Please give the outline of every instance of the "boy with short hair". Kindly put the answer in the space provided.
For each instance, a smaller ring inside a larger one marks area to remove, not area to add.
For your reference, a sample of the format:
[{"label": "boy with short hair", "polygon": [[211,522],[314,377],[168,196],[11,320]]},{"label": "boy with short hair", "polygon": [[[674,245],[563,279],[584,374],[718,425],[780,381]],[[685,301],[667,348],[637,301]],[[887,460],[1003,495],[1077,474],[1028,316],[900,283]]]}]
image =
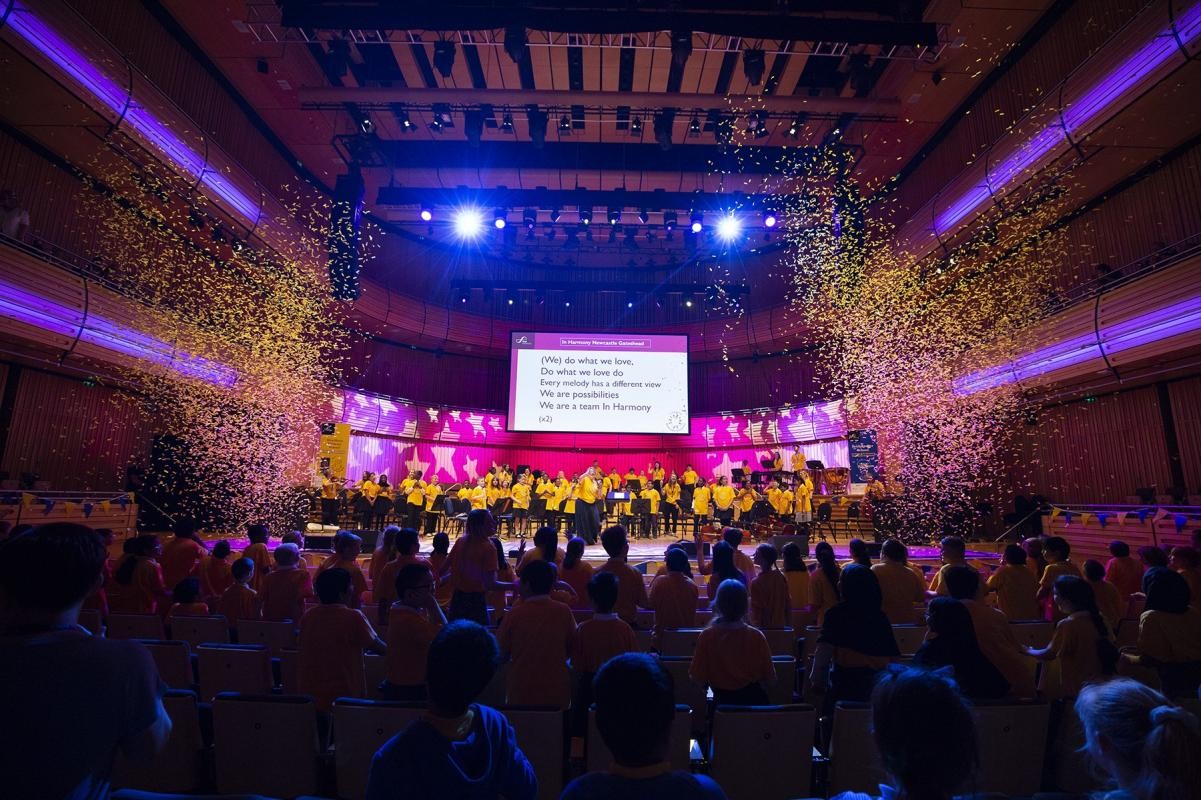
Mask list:
[{"label": "boy with short hair", "polygon": [[935,575],[931,582],[930,591],[939,595],[947,595],[948,591],[945,585],[945,574],[948,569],[955,567],[965,567],[975,570],[966,563],[966,545],[963,539],[957,536],[947,536],[940,540],[940,553],[943,564]]},{"label": "boy with short hair", "polygon": [[404,528],[397,531],[395,541],[397,555],[383,566],[372,588],[372,599],[379,607],[381,624],[386,618],[387,610],[396,597],[395,590],[397,573],[406,565],[419,564],[429,567],[429,562],[419,556],[419,532],[414,528]]},{"label": "boy with short hair", "polygon": [[258,619],[260,615],[257,594],[251,586],[255,570],[254,562],[248,558],[240,558],[231,565],[231,575],[234,582],[221,596],[217,604],[217,613],[225,616],[231,631],[236,631],[237,623],[240,619]]},{"label": "boy with short hair", "polygon": [[735,567],[745,575],[749,576],[755,574],[755,561],[739,549],[744,537],[742,529],[734,527],[725,527],[722,532],[722,539],[733,547]]},{"label": "boy with short hair", "polygon": [[234,581],[228,559],[231,553],[229,542],[225,540],[220,540],[214,544],[211,554],[205,557],[201,564],[199,572],[201,581],[202,595],[205,599],[219,599],[226,590],[233,585]]},{"label": "boy with short hair", "polygon": [[257,592],[261,590],[261,580],[270,572],[270,557],[268,549],[269,531],[266,525],[260,524],[249,524],[247,528],[247,536],[250,543],[243,552],[241,557],[250,559],[254,565],[250,587]]},{"label": "boy with short hair", "polygon": [[511,705],[540,705],[567,708],[571,701],[570,676],[567,664],[575,643],[576,627],[574,616],[569,607],[551,598],[550,593],[556,581],[556,570],[552,563],[536,559],[527,565],[520,578],[521,603],[513,607],[502,619],[497,636],[502,653],[510,662],[506,678],[506,704]]},{"label": "boy with short hair", "polygon": [[298,682],[301,693],[311,695],[319,711],[327,713],[336,697],[366,697],[363,651],[369,649],[384,655],[388,649],[359,609],[350,607],[354,585],[351,573],[339,567],[333,567],[318,574],[314,587],[320,604],[304,613],[300,621],[299,632]]},{"label": "boy with short hair", "polygon": [[1003,564],[990,576],[987,582],[988,590],[997,592],[997,605],[1009,621],[1041,619],[1042,614],[1037,600],[1038,580],[1027,566],[1028,554],[1020,545],[1011,544],[1006,547],[1003,557]]},{"label": "boy with short hair", "polygon": [[1037,596],[1043,606],[1045,618],[1057,623],[1066,616],[1053,599],[1052,592],[1055,581],[1058,577],[1065,575],[1083,577],[1078,567],[1070,559],[1070,545],[1064,537],[1053,536],[1047,538],[1043,544],[1043,551],[1047,559],[1047,563],[1040,578]]},{"label": "boy with short hair", "polygon": [[379,688],[385,699],[400,701],[423,702],[427,699],[426,680],[426,663],[430,646],[447,621],[435,597],[433,576],[429,567],[423,564],[407,564],[398,571],[395,581],[396,600],[388,611],[387,643],[388,649],[385,659],[386,678]]},{"label": "boy with short hair", "polygon": [[496,640],[482,626],[466,620],[458,620],[444,627],[431,644],[427,661],[429,710],[381,747],[372,760],[365,800],[391,800],[402,795],[410,800],[436,800],[449,797],[504,797],[510,800],[533,800],[537,793],[537,777],[517,744],[513,728],[499,711],[472,702],[484,691],[494,675],[499,661]]},{"label": "boy with short hair", "polygon": [[1128,602],[1130,595],[1142,592],[1142,581],[1144,569],[1139,560],[1131,556],[1129,545],[1122,540],[1113,540],[1108,547],[1111,557],[1105,565],[1105,579],[1114,584],[1122,597],[1123,602]]},{"label": "boy with short hair", "polygon": [[597,728],[614,761],[608,772],[590,772],[572,781],[561,795],[562,800],[599,800],[603,798],[695,800],[725,800],[725,794],[710,777],[683,771],[672,771],[667,758],[669,741],[675,714],[674,688],[671,676],[652,656],[638,653],[625,653],[607,662],[596,675],[593,688]]},{"label": "boy with short hair", "polygon": [[607,660],[621,653],[637,650],[636,636],[632,628],[613,611],[619,594],[619,583],[615,574],[603,572],[593,575],[588,584],[587,591],[594,613],[592,617],[581,624],[576,632],[571,658],[573,667],[576,671],[588,676],[597,671]]},{"label": "boy with short hair", "polygon": [[172,592],[172,604],[167,614],[166,620],[169,624],[171,620],[177,617],[184,617],[209,616],[209,606],[200,600],[200,580],[194,576],[185,578],[177,583]]},{"label": "boy with short hair", "polygon": [[333,545],[334,553],[325,560],[316,571],[315,580],[328,569],[337,568],[345,570],[351,576],[353,592],[349,604],[351,608],[358,609],[361,605],[361,596],[367,589],[367,581],[357,562],[357,558],[362,552],[362,540],[357,534],[341,531],[335,535]]},{"label": "boy with short hair", "polygon": [[297,545],[290,544],[279,544],[274,553],[276,568],[264,578],[260,595],[263,619],[277,621],[290,620],[297,623],[304,613],[305,601],[314,596],[313,583],[308,571],[300,562],[300,554]]},{"label": "boy with short hair", "polygon": [[619,581],[618,599],[615,607],[619,617],[632,627],[635,623],[638,607],[648,607],[648,600],[645,585],[641,574],[627,563],[628,545],[627,533],[624,526],[617,525],[607,528],[601,535],[602,546],[609,558],[597,571],[613,573]]},{"label": "boy with short hair", "polygon": [[779,628],[788,627],[790,620],[790,602],[787,579],[775,568],[779,553],[774,546],[764,543],[756,547],[754,563],[759,567],[760,572],[750,583],[751,624],[760,628]]}]

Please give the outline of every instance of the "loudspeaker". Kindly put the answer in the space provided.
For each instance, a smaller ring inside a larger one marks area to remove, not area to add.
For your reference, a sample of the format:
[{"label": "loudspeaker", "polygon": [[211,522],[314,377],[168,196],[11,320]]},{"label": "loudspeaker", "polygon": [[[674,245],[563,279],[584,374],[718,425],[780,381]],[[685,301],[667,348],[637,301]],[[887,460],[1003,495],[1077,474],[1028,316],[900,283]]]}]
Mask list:
[{"label": "loudspeaker", "polygon": [[801,548],[802,556],[807,557],[810,555],[808,535],[776,535],[771,538],[771,545],[781,552],[786,544],[794,542]]},{"label": "loudspeaker", "polygon": [[332,535],[312,534],[305,534],[305,550],[319,550],[332,551],[334,538]]},{"label": "loudspeaker", "polygon": [[[681,543],[684,552],[690,557],[695,558],[697,554],[696,541],[684,539]],[[706,557],[710,556],[711,550],[710,543],[704,541],[703,545],[704,549],[703,551]]]},{"label": "loudspeaker", "polygon": [[372,553],[375,549],[379,538],[381,534],[379,531],[371,530],[357,530],[351,531],[362,539],[361,548],[361,553]]},{"label": "loudspeaker", "polygon": [[873,559],[878,559],[881,557],[882,543],[873,541],[874,542],[865,542],[868,554]]}]

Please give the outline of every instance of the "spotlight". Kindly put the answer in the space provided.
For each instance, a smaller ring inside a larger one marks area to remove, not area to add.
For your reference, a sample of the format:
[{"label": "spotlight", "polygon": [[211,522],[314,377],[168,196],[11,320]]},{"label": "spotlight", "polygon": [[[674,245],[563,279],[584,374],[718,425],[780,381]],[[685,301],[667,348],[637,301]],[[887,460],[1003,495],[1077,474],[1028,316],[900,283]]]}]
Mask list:
[{"label": "spotlight", "polygon": [[737,238],[741,230],[741,223],[735,215],[731,213],[718,220],[717,227],[717,232],[720,239],[729,242]]},{"label": "spotlight", "polygon": [[763,224],[765,228],[771,228],[775,227],[778,221],[777,215],[772,211],[765,211],[763,218]]},{"label": "spotlight", "polygon": [[645,224],[648,222],[649,217],[647,209],[641,209],[638,214],[638,219],[640,223]]},{"label": "spotlight", "polygon": [[506,210],[502,208],[498,208],[494,210],[493,217],[493,223],[496,229],[500,230],[505,228],[507,223],[506,216]]},{"label": "spotlight", "polygon": [[763,49],[748,49],[743,51],[743,65],[744,73],[749,83],[756,86],[760,84],[762,80],[765,67],[765,55]]},{"label": "spotlight", "polygon": [[508,134],[512,134],[514,131],[512,113],[507,112],[503,114],[500,127],[502,132]]},{"label": "spotlight", "polygon": [[528,208],[523,211],[523,221],[526,227],[531,231],[535,228],[537,219],[537,213],[536,209]]},{"label": "spotlight", "polygon": [[236,253],[241,253],[246,249],[246,245],[244,241],[234,236],[231,243],[231,249]]},{"label": "spotlight", "polygon": [[683,305],[687,308],[692,308],[694,304],[692,298],[685,298]]},{"label": "spotlight", "polygon": [[626,308],[631,309],[635,306],[637,299],[637,295],[632,292],[628,292],[626,298]]},{"label": "spotlight", "polygon": [[479,235],[483,229],[483,215],[478,209],[470,208],[458,210],[454,219],[454,228],[457,235],[462,238],[473,238]]},{"label": "spotlight", "polygon": [[746,124],[747,130],[756,138],[763,138],[769,135],[768,126],[769,117],[766,111],[759,110],[752,113],[748,118]]},{"label": "spotlight", "polygon": [[690,216],[690,229],[692,233],[696,234],[701,232],[703,228],[703,216],[701,212],[693,212]]},{"label": "spotlight", "polygon": [[593,213],[590,208],[580,208],[578,212],[579,222],[582,226],[588,226],[591,224]]},{"label": "spotlight", "polygon": [[570,118],[566,115],[562,115],[559,120],[558,129],[561,135],[570,135],[571,127],[571,123]]},{"label": "spotlight", "polygon": [[456,53],[455,43],[452,41],[439,41],[434,43],[433,64],[436,70],[445,78],[450,78],[451,76]]},{"label": "spotlight", "polygon": [[678,223],[678,214],[674,211],[666,211],[663,215],[664,222],[663,223],[666,230],[670,232],[675,228]]},{"label": "spotlight", "polygon": [[570,307],[572,303],[570,299],[565,299],[564,302],[564,306],[566,307]]},{"label": "spotlight", "polygon": [[610,226],[615,226],[619,224],[621,220],[621,215],[622,213],[620,208],[616,208],[610,207],[608,211],[607,218]]},{"label": "spotlight", "polygon": [[369,135],[373,133],[375,129],[374,123],[372,121],[369,117],[364,116],[360,121],[359,125],[360,131],[364,134]]},{"label": "spotlight", "polygon": [[226,242],[227,238],[223,227],[219,223],[212,229],[211,237],[214,242],[222,243]]},{"label": "spotlight", "polygon": [[807,115],[802,112],[797,114],[792,121],[788,130],[788,136],[795,139],[799,137],[800,133],[804,126],[807,116]]},{"label": "spotlight", "polygon": [[416,126],[411,120],[407,111],[403,107],[395,108],[393,112],[399,123],[403,132],[408,133],[413,132]]},{"label": "spotlight", "polygon": [[642,121],[641,117],[634,117],[631,121],[629,129],[631,136],[640,136],[642,132]]},{"label": "spotlight", "polygon": [[507,290],[505,298],[506,305],[511,306],[515,305],[516,301],[516,292],[512,290]]},{"label": "spotlight", "polygon": [[560,208],[554,207],[550,213],[550,219],[552,223],[557,223],[560,218],[561,214]]},{"label": "spotlight", "polygon": [[430,222],[433,217],[433,208],[428,204],[422,204],[420,211],[420,219],[425,222]]},{"label": "spotlight", "polygon": [[702,128],[698,117],[693,116],[690,121],[688,131],[688,135],[691,137],[697,137],[700,135]]}]

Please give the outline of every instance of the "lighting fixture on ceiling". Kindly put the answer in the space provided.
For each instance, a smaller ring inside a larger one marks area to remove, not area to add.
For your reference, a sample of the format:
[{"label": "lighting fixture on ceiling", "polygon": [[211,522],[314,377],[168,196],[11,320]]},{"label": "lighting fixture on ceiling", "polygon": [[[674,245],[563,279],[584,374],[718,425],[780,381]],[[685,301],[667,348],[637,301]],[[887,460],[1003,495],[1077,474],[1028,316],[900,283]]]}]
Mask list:
[{"label": "lighting fixture on ceiling", "polygon": [[610,207],[607,214],[607,220],[611,227],[620,224],[622,212],[620,208]]},{"label": "lighting fixture on ceiling", "polygon": [[763,213],[763,223],[764,227],[769,229],[775,227],[778,221],[776,213],[770,210]]},{"label": "lighting fixture on ceiling", "polygon": [[678,213],[675,211],[665,211],[663,216],[664,220],[664,228],[669,232],[673,231],[678,223]]},{"label": "lighting fixture on ceiling", "polygon": [[762,81],[765,68],[765,54],[762,49],[754,48],[743,50],[743,68],[745,76],[749,83],[754,86],[758,86]]},{"label": "lighting fixture on ceiling", "polygon": [[513,118],[511,113],[505,112],[502,117],[500,128],[503,133],[510,134],[514,132]]},{"label": "lighting fixture on ceiling", "polygon": [[693,234],[697,234],[701,232],[703,228],[703,214],[698,211],[693,211],[690,216],[690,229]]},{"label": "lighting fixture on ceiling", "polygon": [[422,204],[420,211],[420,219],[425,222],[430,222],[433,218],[433,208],[428,204]]},{"label": "lighting fixture on ceiling", "polygon": [[459,237],[468,239],[477,237],[483,230],[484,224],[483,215],[477,208],[464,208],[457,211],[454,217],[454,230]]},{"label": "lighting fixture on ceiling", "polygon": [[[737,238],[741,232],[742,225],[739,219],[732,213],[720,217],[717,223],[717,233],[720,239],[727,242],[731,242]],[[694,226],[694,233],[698,231]]]},{"label": "lighting fixture on ceiling", "polygon": [[501,208],[496,208],[493,213],[493,224],[496,229],[501,230],[505,228],[507,223],[507,213],[505,209]]},{"label": "lighting fixture on ceiling", "polygon": [[549,216],[552,223],[557,223],[560,218],[561,214],[561,209],[558,207],[554,207],[551,211]]},{"label": "lighting fixture on ceiling", "polygon": [[585,208],[581,207],[578,212],[579,223],[583,226],[588,226],[591,224],[593,213],[591,208]]},{"label": "lighting fixture on ceiling", "polygon": [[691,137],[699,137],[702,129],[701,124],[698,117],[693,116],[689,122],[688,135]]},{"label": "lighting fixture on ceiling", "polygon": [[566,115],[562,115],[559,120],[558,129],[561,135],[569,135],[571,130],[571,119]]},{"label": "lighting fixture on ceiling", "polygon": [[649,217],[647,209],[644,208],[639,211],[638,215],[638,219],[641,224],[647,224]]},{"label": "lighting fixture on ceiling", "polygon": [[642,121],[641,117],[637,116],[631,119],[629,130],[631,136],[640,136],[642,132]]},{"label": "lighting fixture on ceiling", "polygon": [[531,231],[535,228],[537,220],[537,210],[532,208],[526,208],[523,213],[523,221],[526,227]]}]

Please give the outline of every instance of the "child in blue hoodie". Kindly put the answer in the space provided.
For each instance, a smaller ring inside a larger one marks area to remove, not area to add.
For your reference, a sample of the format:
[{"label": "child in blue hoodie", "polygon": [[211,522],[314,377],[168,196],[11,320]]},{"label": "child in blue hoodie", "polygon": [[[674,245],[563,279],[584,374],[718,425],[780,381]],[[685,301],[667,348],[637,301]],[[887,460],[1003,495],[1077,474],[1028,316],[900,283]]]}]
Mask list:
[{"label": "child in blue hoodie", "polygon": [[537,782],[533,769],[516,743],[514,729],[500,712],[473,702],[492,679],[500,657],[494,637],[478,624],[461,619],[444,627],[430,646],[427,663],[429,711],[391,739],[374,756],[369,774],[367,800],[442,798],[495,798],[502,795],[510,800],[531,800],[537,795]]}]

